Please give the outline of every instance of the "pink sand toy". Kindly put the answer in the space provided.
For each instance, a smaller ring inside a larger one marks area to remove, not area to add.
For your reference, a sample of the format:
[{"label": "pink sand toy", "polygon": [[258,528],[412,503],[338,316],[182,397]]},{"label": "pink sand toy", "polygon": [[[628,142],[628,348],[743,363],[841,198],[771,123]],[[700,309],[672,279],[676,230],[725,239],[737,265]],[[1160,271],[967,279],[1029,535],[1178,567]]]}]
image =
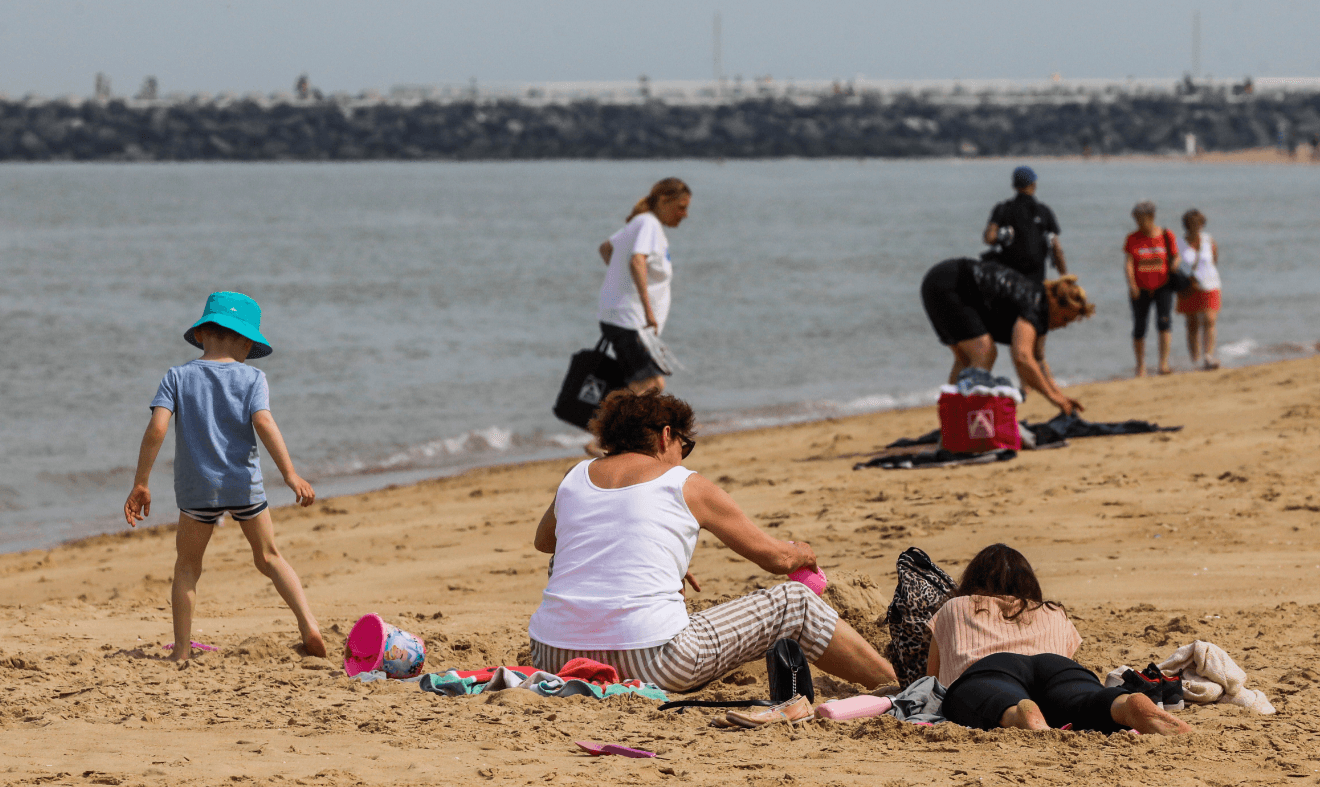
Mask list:
[{"label": "pink sand toy", "polygon": [[578,747],[594,756],[615,755],[633,758],[652,758],[657,756],[655,753],[643,750],[626,747],[615,744],[603,744],[592,741],[574,741]]},{"label": "pink sand toy", "polygon": [[788,575],[789,579],[804,584],[818,596],[822,595],[827,585],[827,577],[821,569],[817,568],[814,571],[806,567],[802,567]]},{"label": "pink sand toy", "polygon": [[892,700],[888,697],[877,697],[870,695],[860,695],[844,699],[829,701],[818,706],[815,712],[818,717],[835,721],[840,721],[877,716],[886,713],[892,706]]},{"label": "pink sand toy", "polygon": [[344,667],[346,675],[350,677],[368,671],[383,670],[389,678],[406,679],[421,674],[425,660],[425,643],[414,635],[384,622],[380,616],[373,613],[365,615],[357,621],[350,632],[345,644]]}]

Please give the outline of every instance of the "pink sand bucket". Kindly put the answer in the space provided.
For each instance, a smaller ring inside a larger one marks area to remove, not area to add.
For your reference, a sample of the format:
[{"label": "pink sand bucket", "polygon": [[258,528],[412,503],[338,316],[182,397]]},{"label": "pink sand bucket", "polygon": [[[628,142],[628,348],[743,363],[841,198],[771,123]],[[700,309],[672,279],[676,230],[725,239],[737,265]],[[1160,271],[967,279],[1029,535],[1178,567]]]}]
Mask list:
[{"label": "pink sand bucket", "polygon": [[404,679],[415,677],[421,673],[425,662],[425,643],[414,635],[384,622],[379,615],[366,614],[354,625],[345,643],[344,664],[345,673],[350,677],[366,671],[383,670],[389,678]]},{"label": "pink sand bucket", "polygon": [[806,567],[802,567],[788,575],[789,580],[800,582],[805,585],[817,595],[822,595],[827,585],[827,578],[823,571],[817,567],[814,571]]}]

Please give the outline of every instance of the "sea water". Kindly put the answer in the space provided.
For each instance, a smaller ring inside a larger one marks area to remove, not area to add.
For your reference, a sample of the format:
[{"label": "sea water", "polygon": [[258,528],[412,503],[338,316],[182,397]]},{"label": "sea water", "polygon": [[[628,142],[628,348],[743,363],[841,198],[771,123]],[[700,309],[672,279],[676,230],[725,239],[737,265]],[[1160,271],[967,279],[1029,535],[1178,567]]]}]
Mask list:
[{"label": "sea water", "polygon": [[[269,375],[272,409],[299,469],[324,495],[440,475],[466,466],[578,453],[585,434],[559,422],[549,412],[572,353],[597,341],[596,300],[604,269],[596,250],[655,180],[677,174],[695,190],[689,219],[669,233],[675,269],[673,307],[664,338],[686,368],[670,379],[670,391],[691,400],[707,433],[931,402],[952,361],[929,327],[917,294],[923,273],[942,258],[977,254],[991,205],[1008,197],[1012,161],[782,160],[488,163],[5,165],[0,174],[0,550],[16,550],[119,529],[150,401],[165,370],[199,355],[181,339],[214,289],[243,291],[259,300],[274,355],[253,363]],[[1041,198],[1057,212],[1068,261],[1099,307],[1096,317],[1049,336],[1049,360],[1060,381],[1075,382],[1131,373],[1132,356],[1121,247],[1136,200],[1156,199],[1160,222],[1178,229],[1182,210],[1199,206],[1219,244],[1224,287],[1220,354],[1230,366],[1314,352],[1320,297],[1320,170],[1315,167],[1207,165],[1170,162],[1037,161]],[[170,435],[155,466],[151,523],[174,521]],[[267,489],[276,504],[291,498],[267,460]],[[1180,321],[1175,327],[1174,366],[1188,368]],[[997,370],[1012,372],[1006,352]],[[1146,415],[1137,401],[1128,416]]]}]

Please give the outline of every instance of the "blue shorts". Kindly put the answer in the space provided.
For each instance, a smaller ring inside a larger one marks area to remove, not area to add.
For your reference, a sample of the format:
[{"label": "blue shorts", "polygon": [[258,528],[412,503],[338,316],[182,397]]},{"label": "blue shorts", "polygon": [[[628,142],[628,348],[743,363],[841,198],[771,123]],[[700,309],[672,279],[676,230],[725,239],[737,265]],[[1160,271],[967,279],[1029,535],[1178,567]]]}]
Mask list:
[{"label": "blue shorts", "polygon": [[223,515],[227,513],[237,522],[248,521],[255,518],[268,508],[268,501],[262,501],[253,505],[234,507],[197,508],[192,509],[180,508],[181,513],[190,518],[205,524],[216,524]]}]

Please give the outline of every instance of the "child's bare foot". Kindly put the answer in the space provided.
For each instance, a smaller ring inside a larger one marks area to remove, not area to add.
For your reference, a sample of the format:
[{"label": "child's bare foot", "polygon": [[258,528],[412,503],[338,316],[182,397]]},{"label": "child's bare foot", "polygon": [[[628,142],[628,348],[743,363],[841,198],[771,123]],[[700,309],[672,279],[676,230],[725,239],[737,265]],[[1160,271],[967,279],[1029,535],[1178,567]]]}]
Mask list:
[{"label": "child's bare foot", "polygon": [[1160,708],[1148,697],[1143,694],[1132,693],[1118,697],[1111,706],[1111,717],[1117,722],[1145,734],[1173,735],[1192,733],[1192,728],[1187,723]]},{"label": "child's bare foot", "polygon": [[1135,377],[1146,377],[1146,369],[1144,365],[1140,365],[1136,367],[1135,373]]},{"label": "child's bare foot", "polygon": [[178,663],[185,662],[191,658],[191,643],[188,643],[181,647],[176,642],[167,660]]},{"label": "child's bare foot", "polygon": [[1029,699],[1024,699],[1015,706],[1005,711],[1000,720],[1000,727],[1031,730],[1045,730],[1050,728],[1038,706],[1035,702]]},{"label": "child's bare foot", "polygon": [[1159,375],[1168,375],[1172,373],[1171,367],[1167,366],[1161,366],[1159,369]]},{"label": "child's bare foot", "polygon": [[313,630],[303,637],[303,641],[305,649],[309,655],[324,658],[327,654],[327,650],[323,640],[318,630]]}]

